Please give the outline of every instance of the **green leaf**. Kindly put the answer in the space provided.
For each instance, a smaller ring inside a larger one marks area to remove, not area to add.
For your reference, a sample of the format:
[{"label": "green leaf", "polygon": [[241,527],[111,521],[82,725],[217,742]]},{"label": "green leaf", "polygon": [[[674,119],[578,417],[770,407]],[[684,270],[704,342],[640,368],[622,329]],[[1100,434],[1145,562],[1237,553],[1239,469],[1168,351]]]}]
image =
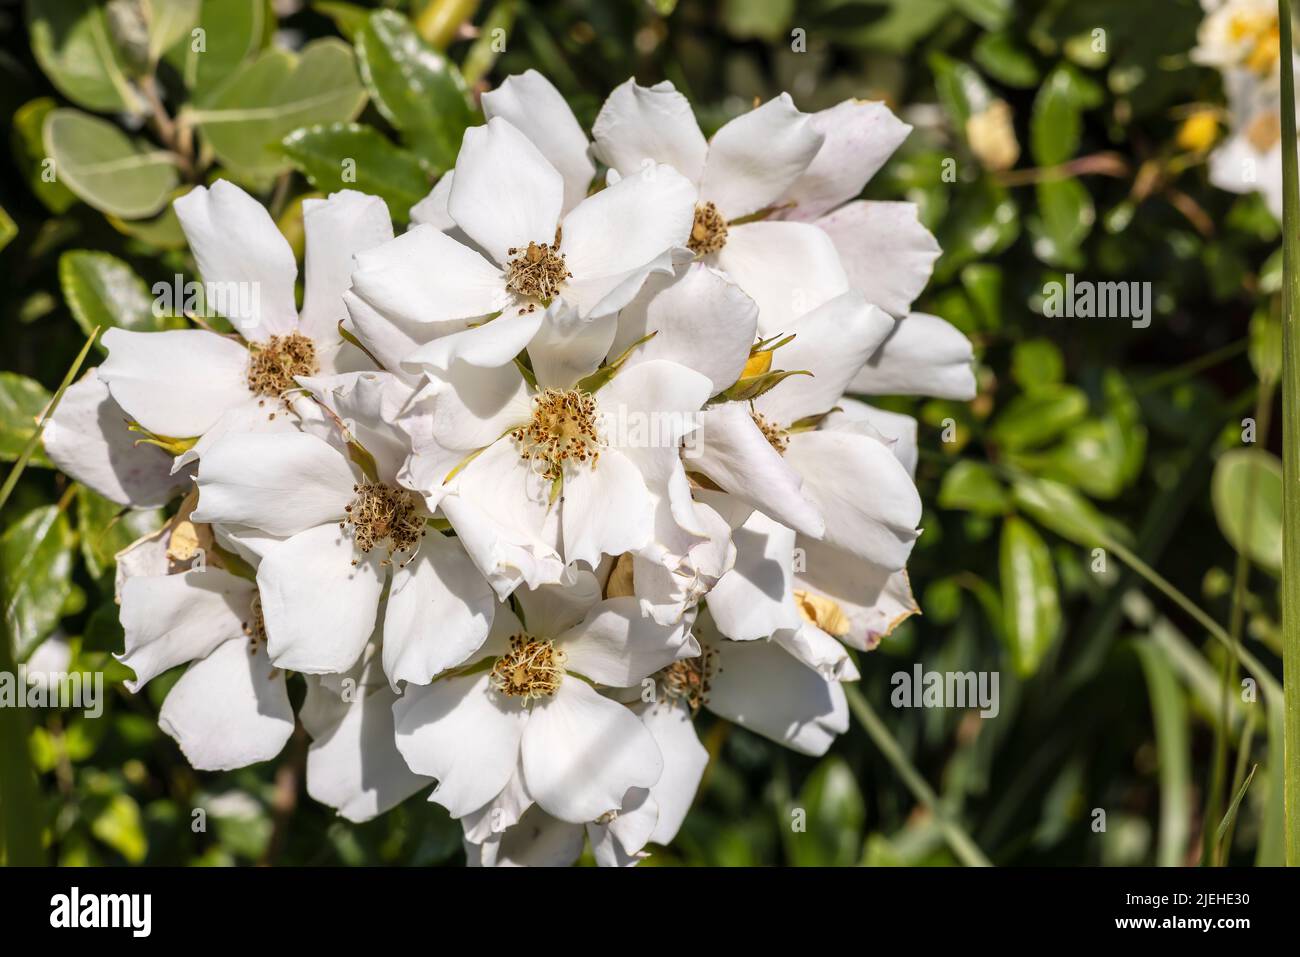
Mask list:
[{"label": "green leaf", "polygon": [[[395,221],[406,222],[410,208],[426,197],[430,188],[430,177],[415,155],[392,144],[372,127],[351,123],[339,123],[299,129],[284,139],[283,148],[295,167],[306,176],[315,188],[324,192],[353,189],[383,197]],[[349,170],[355,178],[344,178]]]},{"label": "green leaf", "polygon": [[[8,462],[15,461],[35,432],[40,417],[51,398],[50,393],[37,381],[13,372],[0,372],[0,460]],[[49,461],[39,449],[32,458],[33,464],[49,466]]]},{"label": "green leaf", "polygon": [[1011,462],[1043,476],[1060,481],[1080,489],[1090,496],[1105,499],[1114,498],[1122,490],[1125,480],[1126,441],[1123,427],[1112,417],[1100,419],[1090,419],[1069,428],[1058,445],[1041,455],[1009,456]]},{"label": "green leaf", "polygon": [[1154,720],[1160,784],[1160,828],[1156,863],[1160,866],[1175,867],[1184,865],[1191,831],[1191,759],[1187,700],[1172,663],[1164,649],[1149,640],[1134,644],[1147,682]]},{"label": "green leaf", "polygon": [[995,515],[1004,513],[1010,505],[1010,498],[1007,491],[990,466],[976,461],[962,460],[954,464],[944,475],[938,495],[938,503],[941,508],[968,511],[986,515]]},{"label": "green leaf", "polygon": [[0,206],[0,252],[18,235],[18,227],[6,210]]},{"label": "green leaf", "polygon": [[1080,86],[1078,72],[1062,64],[1053,70],[1040,89],[1035,99],[1030,125],[1030,137],[1031,149],[1035,162],[1041,166],[1053,166],[1064,162],[1074,156],[1079,147],[1082,129],[1081,102],[1084,96]]},{"label": "green leaf", "polygon": [[58,623],[62,609],[72,590],[73,549],[75,538],[62,511],[54,504],[33,509],[8,528],[0,539],[0,565],[4,570],[4,600],[7,625],[14,636],[16,655],[22,661]]},{"label": "green leaf", "polygon": [[953,276],[958,269],[974,260],[994,256],[1012,244],[1020,233],[1019,207],[1007,189],[988,178],[984,178],[959,190],[951,214],[943,220],[938,237],[944,253],[936,269],[936,279],[943,281]]},{"label": "green leaf", "polygon": [[795,809],[804,811],[805,832],[790,829],[795,817],[782,823],[788,836],[786,844],[792,862],[797,866],[849,866],[856,863],[862,847],[862,826],[865,819],[865,803],[851,769],[842,757],[832,756],[822,760],[809,776],[800,791]]},{"label": "green leaf", "polygon": [[200,104],[245,62],[250,60],[269,45],[276,25],[276,19],[269,0],[203,0],[196,25],[165,52],[164,58],[180,75],[186,87]]},{"label": "green leaf", "polygon": [[795,0],[724,0],[722,7],[722,21],[728,34],[738,40],[757,39],[773,43],[785,36],[795,10]]},{"label": "green leaf", "polygon": [[280,144],[286,135],[301,127],[354,119],[365,103],[365,93],[357,77],[352,49],[334,37],[311,42],[297,55],[279,49],[266,51],[250,64],[241,67],[199,108],[187,117],[198,126],[219,160],[233,175],[254,186],[265,186],[289,164]]},{"label": "green leaf", "polygon": [[975,308],[982,327],[988,329],[995,329],[1001,326],[1003,274],[1001,266],[985,263],[972,263],[961,270],[962,285]]},{"label": "green leaf", "polygon": [[148,848],[139,807],[135,800],[125,793],[117,793],[110,798],[104,808],[91,822],[91,830],[95,837],[122,855],[129,863],[138,864],[144,860]]},{"label": "green leaf", "polygon": [[1038,208],[1036,216],[1030,217],[1028,224],[1035,236],[1034,253],[1042,261],[1050,265],[1071,265],[1079,260],[1078,248],[1091,232],[1096,220],[1095,206],[1089,192],[1078,179],[1045,180],[1036,185]]},{"label": "green leaf", "polygon": [[1085,416],[1088,410],[1088,399],[1080,389],[1067,385],[1057,385],[1015,397],[999,414],[990,429],[990,438],[1004,449],[1017,450],[1039,446],[1058,436]]},{"label": "green leaf", "polygon": [[93,0],[26,0],[26,17],[33,53],[41,68],[60,93],[76,104],[90,110],[115,113],[141,113],[144,109],[143,102],[128,79],[125,59],[112,40],[103,6]]},{"label": "green leaf", "polygon": [[314,11],[331,19],[341,34],[351,43],[364,28],[373,10],[369,8],[352,3],[333,0],[319,0],[311,5]]},{"label": "green leaf", "polygon": [[1012,495],[1014,503],[1038,523],[1066,539],[1089,549],[1099,546],[1112,536],[1106,520],[1088,501],[1067,485],[1050,479],[1023,477],[1013,483]]},{"label": "green leaf", "polygon": [[939,98],[954,120],[956,128],[964,135],[967,123],[974,114],[982,113],[994,98],[985,82],[975,69],[942,53],[932,53],[929,60]]},{"label": "green leaf", "polygon": [[1000,547],[1000,571],[1004,619],[1003,636],[1015,670],[1022,676],[1029,676],[1035,673],[1056,637],[1061,621],[1056,575],[1048,548],[1031,524],[1015,515],[1004,521]]},{"label": "green leaf", "polygon": [[405,18],[391,11],[380,11],[373,14],[355,41],[362,76],[380,112],[402,135],[405,142],[434,170],[442,172],[454,165],[465,130],[474,120],[464,80],[456,66],[420,38]]},{"label": "green leaf", "polygon": [[200,0],[153,0],[147,7],[148,62],[156,65],[163,53],[189,37],[199,21],[201,5]]},{"label": "green leaf", "polygon": [[88,571],[93,578],[99,578],[114,568],[116,554],[139,539],[157,530],[163,524],[164,514],[161,510],[126,508],[100,495],[87,487],[78,485],[76,492],[77,524],[81,551]]},{"label": "green leaf", "polygon": [[1038,84],[1041,74],[1032,56],[1026,51],[1007,33],[985,33],[980,36],[973,49],[973,59],[986,73],[1005,85],[1020,88],[1032,88]]},{"label": "green leaf", "polygon": [[43,127],[46,116],[57,107],[53,98],[43,97],[27,102],[15,112],[12,125],[13,135],[11,140],[16,163],[25,175],[29,188],[50,211],[57,214],[62,213],[77,202],[77,198],[57,177],[57,167],[47,167],[47,154],[43,139]]},{"label": "green leaf", "polygon": [[1027,393],[1050,391],[1064,380],[1064,360],[1059,348],[1050,340],[1045,337],[1018,341],[1013,348],[1011,374],[1016,383]]},{"label": "green leaf", "polygon": [[1282,516],[1283,476],[1281,463],[1273,454],[1261,449],[1235,449],[1222,454],[1214,466],[1211,489],[1215,515],[1222,533],[1237,551],[1246,553],[1253,562],[1276,576],[1280,573],[1282,565]]},{"label": "green leaf", "polygon": [[1006,24],[1011,14],[1012,0],[950,0],[952,6],[984,29],[992,31],[1002,29]]},{"label": "green leaf", "polygon": [[133,331],[157,331],[167,327],[167,323],[154,313],[154,302],[144,282],[127,263],[106,253],[87,250],[71,250],[60,256],[58,269],[62,293],[75,320],[87,335],[95,328],[117,327]]},{"label": "green leaf", "polygon": [[54,161],[57,178],[82,200],[102,212],[136,220],[161,211],[178,180],[174,156],[142,141],[133,141],[111,123],[73,109],[55,109],[44,119],[43,140],[47,153]]}]

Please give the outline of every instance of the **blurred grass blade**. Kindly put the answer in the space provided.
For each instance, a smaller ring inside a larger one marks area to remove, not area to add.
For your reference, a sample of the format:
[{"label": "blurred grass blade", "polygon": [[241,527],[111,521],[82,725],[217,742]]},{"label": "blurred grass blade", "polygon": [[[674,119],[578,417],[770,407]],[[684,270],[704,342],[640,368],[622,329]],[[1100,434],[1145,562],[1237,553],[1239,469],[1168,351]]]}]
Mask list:
[{"label": "blurred grass blade", "polygon": [[[41,845],[42,822],[38,814],[36,783],[32,768],[25,708],[0,707],[0,806],[0,849],[5,866],[38,866],[46,863]],[[0,673],[16,675],[15,659],[6,615],[0,615]],[[3,569],[0,567],[0,593],[3,593]]]},{"label": "blurred grass blade", "polygon": [[25,469],[41,438],[44,428],[58,406],[65,392],[75,379],[81,368],[100,331],[100,327],[96,327],[91,332],[81,350],[69,369],[38,423],[36,428],[24,447],[0,490],[0,509],[4,506]]},{"label": "blurred grass blade", "polygon": [[937,795],[912,764],[897,741],[857,687],[847,683],[843,685],[850,708],[880,751],[895,769],[915,798],[934,815],[949,846],[957,858],[967,866],[991,866],[991,862],[962,827],[950,818],[939,804]]},{"label": "blurred grass blade", "polygon": [[1141,641],[1135,646],[1146,678],[1154,719],[1160,786],[1160,818],[1156,864],[1172,868],[1185,863],[1191,828],[1191,767],[1187,700],[1164,649],[1149,641]]},{"label": "blurred grass blade", "polygon": [[[1255,775],[1258,765],[1254,765],[1238,789],[1215,833],[1215,845],[1219,844],[1223,839],[1229,828],[1234,824],[1240,804]],[[1222,852],[1226,860],[1228,848],[1224,848]]]},{"label": "blurred grass blade", "polygon": [[1285,697],[1284,749],[1286,862],[1290,867],[1300,865],[1300,432],[1300,344],[1296,326],[1300,319],[1300,186],[1297,169],[1295,91],[1290,0],[1279,0],[1279,19],[1282,77],[1282,114],[1284,274],[1283,309],[1283,561],[1281,596],[1284,687],[1291,693]]}]

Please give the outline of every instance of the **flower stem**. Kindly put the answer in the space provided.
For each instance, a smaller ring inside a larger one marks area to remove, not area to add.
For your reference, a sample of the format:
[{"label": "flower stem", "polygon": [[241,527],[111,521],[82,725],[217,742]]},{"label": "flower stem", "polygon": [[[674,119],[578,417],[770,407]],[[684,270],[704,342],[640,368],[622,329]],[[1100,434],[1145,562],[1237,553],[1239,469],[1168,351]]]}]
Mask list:
[{"label": "flower stem", "polygon": [[1295,90],[1290,0],[1279,0],[1282,100],[1284,274],[1283,299],[1283,553],[1281,599],[1284,686],[1292,693],[1284,699],[1284,804],[1286,859],[1288,866],[1300,866],[1300,344],[1297,327],[1300,317],[1300,185],[1297,168]]},{"label": "flower stem", "polygon": [[951,850],[964,865],[986,867],[992,864],[968,833],[943,810],[934,791],[909,760],[892,734],[856,686],[843,684],[850,709],[881,752],[895,769],[915,798],[934,815]]}]

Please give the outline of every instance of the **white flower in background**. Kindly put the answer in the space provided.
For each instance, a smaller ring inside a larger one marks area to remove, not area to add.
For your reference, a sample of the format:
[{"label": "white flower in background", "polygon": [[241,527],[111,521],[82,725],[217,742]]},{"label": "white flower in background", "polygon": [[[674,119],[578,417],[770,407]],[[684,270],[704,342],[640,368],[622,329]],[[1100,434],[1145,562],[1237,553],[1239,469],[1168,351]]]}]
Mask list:
[{"label": "white flower in background", "polygon": [[1201,0],[1206,13],[1198,32],[1198,42],[1191,54],[1193,61],[1222,71],[1243,70],[1263,79],[1276,79],[1279,72],[1280,46],[1280,31],[1277,0]]},{"label": "white flower in background", "polygon": [[521,618],[504,606],[498,607],[491,634],[480,650],[459,669],[439,676],[426,687],[409,687],[395,706],[397,745],[413,771],[439,779],[431,798],[459,818],[488,808],[488,831],[499,831],[515,823],[533,802],[554,818],[582,826],[627,806],[629,792],[652,787],[659,779],[664,764],[653,736],[628,707],[602,695],[588,682],[619,688],[633,685],[679,658],[698,654],[699,647],[682,626],[663,626],[642,615],[633,598],[602,599],[600,585],[593,573],[579,571],[571,584],[516,591]]},{"label": "white flower in background", "polygon": [[337,325],[346,315],[342,300],[355,253],[393,238],[387,209],[381,199],[349,190],[333,194],[326,200],[310,199],[303,202],[306,245],[304,305],[300,314],[295,303],[296,262],[291,248],[263,205],[239,188],[221,179],[210,188],[196,187],[173,204],[203,277],[209,306],[217,300],[239,336],[225,336],[201,328],[138,333],[112,327],[102,338],[109,355],[98,371],[118,406],[141,427],[165,440],[201,440],[177,459],[177,466],[193,461],[219,436],[230,433],[290,431],[298,427],[290,405],[297,378],[372,366],[367,357],[342,339]]},{"label": "white flower in background", "polygon": [[199,770],[227,770],[270,759],[280,752],[293,730],[294,720],[283,673],[269,662],[256,584],[223,568],[215,551],[206,549],[197,566],[190,568],[200,543],[212,544],[183,510],[164,530],[135,544],[119,558],[121,621],[125,635],[125,652],[117,657],[137,675],[126,687],[136,693],[149,681],[175,665],[190,664],[168,693],[159,714],[159,726],[177,742],[190,764]]},{"label": "white flower in background", "polygon": [[[398,486],[394,477],[401,452],[371,440],[366,449],[373,470],[368,474],[338,445],[310,433],[264,434],[244,433],[225,436],[210,447],[199,466],[197,521],[256,530],[281,540],[264,548],[257,574],[271,660],[279,667],[315,674],[347,671],[358,661],[374,629],[385,583],[392,581],[384,623],[384,669],[390,681],[424,681],[475,651],[487,635],[493,611],[492,594],[458,542],[426,527],[429,516],[418,496]],[[381,395],[390,377],[382,373],[364,373],[332,394],[336,415],[355,424],[382,403]],[[353,427],[352,434],[363,436],[376,430],[374,425]]]},{"label": "white flower in background", "polygon": [[1209,161],[1210,181],[1220,189],[1239,194],[1260,193],[1276,219],[1281,222],[1283,213],[1282,178],[1283,153],[1281,117],[1281,94],[1279,85],[1262,82],[1246,74],[1238,72],[1224,76],[1230,116],[1228,137],[1210,154]]}]

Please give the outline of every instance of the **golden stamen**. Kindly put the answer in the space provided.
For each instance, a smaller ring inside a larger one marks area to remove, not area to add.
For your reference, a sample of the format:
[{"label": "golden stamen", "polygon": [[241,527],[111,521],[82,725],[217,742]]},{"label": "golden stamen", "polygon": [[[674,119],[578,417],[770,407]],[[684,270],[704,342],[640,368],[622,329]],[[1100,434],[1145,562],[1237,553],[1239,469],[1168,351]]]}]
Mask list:
[{"label": "golden stamen", "polygon": [[536,639],[529,635],[521,633],[510,638],[511,651],[497,659],[492,668],[489,683],[502,695],[523,698],[525,702],[555,695],[564,676],[565,653],[555,647],[553,642]]},{"label": "golden stamen", "polygon": [[594,397],[589,393],[576,389],[566,391],[547,389],[534,397],[533,420],[527,425],[514,430],[510,435],[520,446],[521,458],[537,464],[543,477],[552,482],[561,477],[566,463],[590,463],[594,468],[603,445],[598,432],[598,411]]},{"label": "golden stamen", "polygon": [[313,340],[295,332],[285,336],[271,336],[266,342],[252,344],[247,381],[249,389],[256,394],[279,397],[289,390],[297,388],[295,376],[311,376],[320,371]]},{"label": "golden stamen", "polygon": [[693,224],[687,246],[698,255],[703,256],[718,252],[723,248],[727,240],[728,231],[725,220],[712,201],[696,205]]},{"label": "golden stamen", "polygon": [[[389,564],[393,553],[413,550],[425,533],[425,517],[421,515],[410,492],[380,483],[362,483],[352,487],[357,496],[351,504],[345,507],[347,517],[339,526],[353,525],[355,546],[363,553],[368,553],[381,542],[387,540],[388,558],[381,564]],[[360,564],[354,559],[353,565]]]}]

